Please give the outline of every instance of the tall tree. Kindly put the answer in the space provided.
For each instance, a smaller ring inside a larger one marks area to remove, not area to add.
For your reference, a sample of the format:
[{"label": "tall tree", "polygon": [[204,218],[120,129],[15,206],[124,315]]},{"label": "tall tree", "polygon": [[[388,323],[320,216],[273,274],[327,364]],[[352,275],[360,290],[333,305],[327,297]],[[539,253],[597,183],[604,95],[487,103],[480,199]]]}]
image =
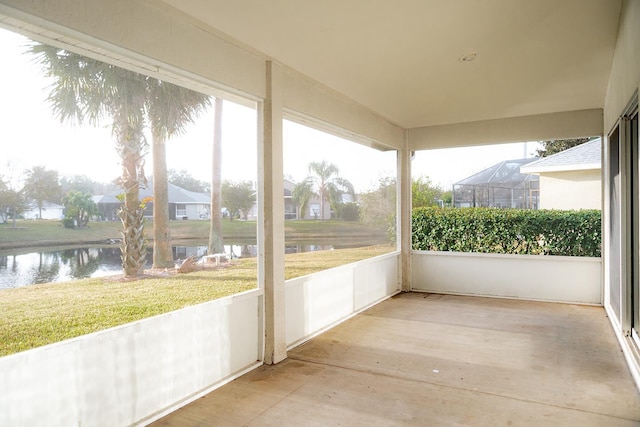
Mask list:
[{"label": "tall tree", "polygon": [[26,207],[26,202],[22,191],[13,188],[9,180],[4,180],[0,175],[0,219],[6,222],[10,216],[12,217],[13,227],[16,228],[16,217],[25,211]]},{"label": "tall tree", "polygon": [[86,227],[91,217],[99,213],[98,208],[96,204],[93,200],[90,194],[81,192],[71,191],[62,200],[65,210],[65,216],[74,220],[77,227],[80,228]]},{"label": "tall tree", "polygon": [[221,253],[224,251],[222,225],[222,181],[221,177],[222,159],[222,126],[223,100],[219,98],[215,98],[214,139],[213,138],[212,160],[211,199],[211,214],[208,250],[209,254]]},{"label": "tall tree", "polygon": [[148,146],[143,134],[147,88],[146,76],[51,46],[37,43],[30,48],[47,75],[53,79],[48,98],[54,115],[62,121],[81,123],[87,121],[91,124],[97,125],[105,121],[109,122],[116,141],[116,149],[121,159],[122,173],[119,182],[124,192],[123,205],[118,214],[123,226],[122,262],[125,276],[131,277],[142,274],[146,255],[145,246],[143,212],[139,198],[139,188],[146,182],[143,169],[143,157],[147,150]]},{"label": "tall tree", "polygon": [[249,181],[237,182],[225,181],[222,184],[222,189],[221,189],[223,205],[229,213],[229,220],[232,221],[234,217],[241,216],[247,219],[248,213],[254,205],[256,200],[256,193],[251,182]]},{"label": "tall tree", "polygon": [[71,191],[76,191],[93,194],[101,194],[95,190],[95,182],[85,175],[75,175],[71,176],[64,176],[60,179],[61,189],[64,195]]},{"label": "tall tree", "polygon": [[62,190],[62,194],[66,194],[70,191],[77,191],[94,195],[105,194],[117,190],[118,186],[117,184],[111,182],[105,183],[95,182],[85,175],[72,175],[70,176],[63,176],[60,180]]},{"label": "tall tree", "polygon": [[306,215],[308,204],[314,195],[313,184],[309,179],[306,179],[295,185],[292,191],[292,199],[298,208],[298,219],[304,219]]},{"label": "tall tree", "polygon": [[379,179],[378,184],[378,188],[359,195],[358,199],[360,204],[360,220],[365,224],[378,227],[387,226],[395,219],[396,203],[396,179],[393,177],[384,177]]},{"label": "tall tree", "polygon": [[35,202],[39,210],[39,218],[42,218],[42,210],[44,202],[59,202],[61,198],[61,186],[59,180],[58,172],[54,170],[48,170],[43,166],[36,166],[31,169],[26,171],[26,176],[24,190],[25,196]]},{"label": "tall tree", "polygon": [[341,201],[342,194],[354,194],[354,190],[352,184],[347,180],[339,176],[339,170],[337,166],[326,161],[326,159],[318,162],[311,162],[308,167],[309,175],[306,179],[313,189],[320,201],[320,219],[324,219],[325,207],[325,203],[329,201],[331,208],[337,211],[337,206]]},{"label": "tall tree", "polygon": [[7,184],[4,180],[0,178],[0,223],[3,223],[7,221],[10,210],[9,192],[9,188]]},{"label": "tall tree", "polygon": [[543,141],[540,143],[544,146],[542,148],[537,150],[537,155],[540,157],[547,157],[551,155],[556,154],[567,149],[580,145],[594,139],[595,138],[589,137],[585,138],[566,139],[558,140],[553,140]]},{"label": "tall tree", "polygon": [[412,208],[434,206],[438,206],[438,200],[442,199],[443,191],[441,187],[434,185],[428,177],[420,177],[412,181]]},{"label": "tall tree", "polygon": [[167,169],[166,162],[166,140],[172,136],[183,133],[187,124],[192,123],[199,113],[210,104],[209,96],[188,89],[155,79],[147,78],[148,89],[149,93],[146,98],[146,109],[151,130],[152,138],[153,173],[153,191],[154,195],[153,210],[153,268],[160,268],[172,267],[174,263],[171,248],[169,221],[169,211]]},{"label": "tall tree", "polygon": [[209,191],[210,183],[196,179],[186,170],[182,170],[178,171],[173,169],[169,169],[167,173],[168,177],[168,182],[172,184],[180,187],[189,191],[204,193]]}]

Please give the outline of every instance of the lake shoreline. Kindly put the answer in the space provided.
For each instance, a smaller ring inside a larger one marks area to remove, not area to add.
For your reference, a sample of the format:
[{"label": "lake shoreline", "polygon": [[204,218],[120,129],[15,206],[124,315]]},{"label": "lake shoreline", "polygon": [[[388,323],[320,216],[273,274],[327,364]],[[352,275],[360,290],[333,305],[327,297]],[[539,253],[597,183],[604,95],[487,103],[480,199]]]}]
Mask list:
[{"label": "lake shoreline", "polygon": [[[119,222],[92,222],[84,229],[65,229],[59,221],[48,220],[19,220],[15,229],[10,223],[0,225],[0,250],[30,249],[60,247],[66,246],[107,245],[119,246],[120,226]],[[320,239],[335,238],[353,239],[377,237],[386,239],[386,230],[379,227],[371,227],[355,222],[328,220],[285,220],[286,240],[301,240],[316,241]],[[171,240],[175,243],[180,242],[207,241],[209,234],[209,221],[171,221],[170,226]],[[231,241],[257,240],[257,225],[255,221],[223,221],[223,239]],[[147,241],[152,247],[152,221],[147,221],[146,227]]]}]

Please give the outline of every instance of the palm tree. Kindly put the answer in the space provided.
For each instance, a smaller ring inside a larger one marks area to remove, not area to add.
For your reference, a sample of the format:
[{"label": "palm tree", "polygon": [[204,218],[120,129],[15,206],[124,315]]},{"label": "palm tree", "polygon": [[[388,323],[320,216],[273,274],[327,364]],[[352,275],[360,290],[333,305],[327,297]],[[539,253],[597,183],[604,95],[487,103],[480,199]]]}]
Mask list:
[{"label": "palm tree", "polygon": [[313,183],[307,178],[295,185],[292,191],[291,195],[293,201],[298,208],[298,219],[304,219],[308,204],[311,199],[315,194],[313,188]]},{"label": "palm tree", "polygon": [[122,253],[123,267],[126,276],[141,275],[145,259],[143,215],[144,208],[139,201],[139,186],[146,183],[142,161],[148,147],[143,132],[146,117],[151,129],[153,149],[154,193],[154,267],[170,267],[173,263],[169,230],[168,198],[165,142],[170,137],[183,132],[185,125],[193,121],[196,115],[210,104],[209,97],[203,94],[57,48],[36,43],[31,49],[47,72],[55,81],[49,98],[54,112],[62,121],[74,120],[80,123],[87,118],[93,125],[108,118],[112,119],[112,128],[117,141],[117,149],[121,157],[123,170],[120,183],[124,191],[124,206],[118,214],[123,224],[123,242]]},{"label": "palm tree", "polygon": [[192,123],[198,114],[204,109],[210,105],[210,96],[152,78],[147,78],[149,92],[146,103],[146,110],[152,134],[153,182],[154,201],[153,206],[153,246],[153,268],[160,268],[172,267],[174,263],[169,230],[168,187],[166,157],[166,142],[169,137],[183,133],[187,124]]},{"label": "palm tree", "polygon": [[222,186],[221,172],[222,160],[222,126],[223,100],[219,98],[215,98],[215,104],[214,133],[212,159],[211,201],[211,211],[210,228],[208,248],[208,254],[222,253],[224,250],[223,241],[221,212]]},{"label": "palm tree", "polygon": [[52,106],[53,114],[61,120],[81,123],[86,120],[91,124],[96,125],[107,120],[111,120],[111,126],[116,142],[116,147],[122,163],[122,171],[119,182],[123,190],[123,205],[118,214],[123,226],[122,261],[125,276],[129,277],[141,275],[143,271],[145,256],[143,209],[139,200],[139,189],[145,182],[142,160],[148,146],[143,134],[147,91],[147,78],[140,74],[44,44],[33,44],[30,49],[44,69],[45,73],[53,79],[48,100]]},{"label": "palm tree", "polygon": [[306,180],[320,200],[320,219],[324,219],[325,206],[325,202],[328,201],[332,209],[337,210],[337,206],[341,201],[340,199],[342,194],[354,194],[353,185],[347,180],[339,176],[339,169],[333,164],[329,163],[325,160],[318,162],[310,162],[308,169],[310,174]]}]

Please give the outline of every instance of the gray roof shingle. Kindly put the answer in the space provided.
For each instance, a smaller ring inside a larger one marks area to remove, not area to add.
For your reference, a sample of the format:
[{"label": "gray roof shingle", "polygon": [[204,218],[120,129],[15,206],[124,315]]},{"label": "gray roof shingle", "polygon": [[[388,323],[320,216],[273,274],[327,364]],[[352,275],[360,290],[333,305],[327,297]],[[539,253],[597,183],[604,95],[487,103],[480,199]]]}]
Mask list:
[{"label": "gray roof shingle", "polygon": [[521,167],[521,172],[530,174],[534,173],[555,172],[576,170],[601,169],[601,138],[597,138],[593,140],[558,153],[541,159]]},{"label": "gray roof shingle", "polygon": [[[189,191],[168,182],[168,197],[169,203],[190,204],[210,204],[210,194],[206,193],[201,193]],[[123,191],[119,189],[108,194],[93,197],[94,202],[99,203],[120,203],[117,197]],[[140,188],[139,197],[141,200],[146,197],[153,197],[153,183],[150,178],[148,183],[145,187]]]}]

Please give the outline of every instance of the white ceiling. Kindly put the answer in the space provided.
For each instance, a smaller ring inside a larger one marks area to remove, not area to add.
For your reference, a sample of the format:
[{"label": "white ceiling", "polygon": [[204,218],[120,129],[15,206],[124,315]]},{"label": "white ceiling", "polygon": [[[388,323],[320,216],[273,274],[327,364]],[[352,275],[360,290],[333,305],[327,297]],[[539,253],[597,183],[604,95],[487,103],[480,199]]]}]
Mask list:
[{"label": "white ceiling", "polygon": [[[272,0],[163,0],[168,4],[240,42],[253,48],[349,97],[393,122],[406,128],[603,107],[606,88],[617,32],[621,0]],[[458,58],[473,52],[478,54],[473,62],[461,62]]]}]

